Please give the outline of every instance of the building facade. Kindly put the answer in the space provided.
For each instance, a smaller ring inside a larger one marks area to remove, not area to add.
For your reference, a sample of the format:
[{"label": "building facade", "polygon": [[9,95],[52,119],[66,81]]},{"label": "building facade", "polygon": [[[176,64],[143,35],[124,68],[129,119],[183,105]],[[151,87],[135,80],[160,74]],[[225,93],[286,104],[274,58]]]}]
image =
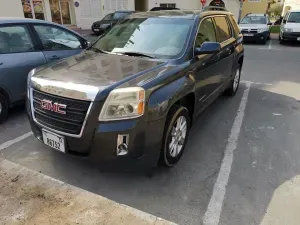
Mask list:
[{"label": "building facade", "polygon": [[241,19],[242,18],[247,14],[250,13],[261,14],[265,14],[267,10],[268,2],[268,0],[245,0],[243,4]]},{"label": "building facade", "polygon": [[300,10],[300,0],[285,0],[284,3],[282,15],[283,17],[287,12],[289,10]]},{"label": "building facade", "polygon": [[[2,0],[2,5],[0,8],[0,17],[20,17],[40,19],[50,21],[68,26],[73,26],[84,29],[89,29],[94,21],[101,20],[106,15],[117,10],[146,11],[158,6],[185,9],[203,9],[200,0]],[[207,0],[206,5],[218,4],[221,2],[229,11],[233,12],[236,18],[238,17],[239,7],[239,0]]]}]

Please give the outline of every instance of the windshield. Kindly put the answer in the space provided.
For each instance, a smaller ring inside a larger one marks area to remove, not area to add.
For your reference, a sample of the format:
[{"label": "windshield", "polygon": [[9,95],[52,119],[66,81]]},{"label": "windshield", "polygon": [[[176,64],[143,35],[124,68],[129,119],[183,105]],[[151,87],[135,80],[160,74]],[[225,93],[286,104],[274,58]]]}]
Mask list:
[{"label": "windshield", "polygon": [[113,20],[118,20],[123,19],[129,15],[131,13],[127,12],[117,12],[113,14]]},{"label": "windshield", "polygon": [[138,18],[136,19],[128,19],[115,26],[105,35],[95,43],[93,47],[109,52],[116,53],[135,52],[142,53],[149,56],[160,58],[175,58],[184,50],[192,25],[193,20],[162,18]]},{"label": "windshield", "polygon": [[260,16],[246,16],[248,17],[244,17],[240,23],[241,24],[264,24],[268,23],[266,21],[266,17]]},{"label": "windshield", "polygon": [[300,23],[300,12],[291,12],[287,22],[294,23]]}]

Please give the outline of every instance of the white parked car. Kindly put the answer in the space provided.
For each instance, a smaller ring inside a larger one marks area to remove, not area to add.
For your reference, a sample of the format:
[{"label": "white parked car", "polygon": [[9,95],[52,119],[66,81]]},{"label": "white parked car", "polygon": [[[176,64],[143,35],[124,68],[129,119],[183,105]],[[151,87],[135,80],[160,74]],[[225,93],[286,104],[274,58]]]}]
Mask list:
[{"label": "white parked car", "polygon": [[300,41],[300,10],[292,10],[288,11],[282,21],[280,31],[279,38],[280,44],[282,44],[286,41]]}]

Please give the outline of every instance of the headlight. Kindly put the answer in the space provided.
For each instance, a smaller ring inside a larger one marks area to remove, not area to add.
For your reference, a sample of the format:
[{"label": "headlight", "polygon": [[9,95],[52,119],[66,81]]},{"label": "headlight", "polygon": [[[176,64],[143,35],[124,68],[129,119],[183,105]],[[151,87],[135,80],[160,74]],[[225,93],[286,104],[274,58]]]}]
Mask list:
[{"label": "headlight", "polygon": [[270,30],[267,28],[260,28],[262,29],[258,29],[258,33],[260,33]]},{"label": "headlight", "polygon": [[27,96],[29,100],[30,96],[30,92],[29,94],[30,86],[31,77],[35,74],[36,70],[37,69],[32,69],[29,73],[27,79]]},{"label": "headlight", "polygon": [[293,32],[293,30],[289,28],[283,28],[283,32]]},{"label": "headlight", "polygon": [[145,89],[138,87],[132,87],[130,88],[122,88],[114,90],[110,93],[103,107],[99,116],[99,121],[105,121],[118,120],[136,118],[141,116],[144,114],[145,100]]}]

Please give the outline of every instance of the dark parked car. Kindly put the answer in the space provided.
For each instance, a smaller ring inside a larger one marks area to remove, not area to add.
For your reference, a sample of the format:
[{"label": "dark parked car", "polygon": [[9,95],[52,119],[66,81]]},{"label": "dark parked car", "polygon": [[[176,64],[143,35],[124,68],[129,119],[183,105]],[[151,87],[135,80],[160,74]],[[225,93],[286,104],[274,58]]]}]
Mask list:
[{"label": "dark parked car", "polygon": [[28,80],[29,94],[27,109],[34,136],[46,145],[64,153],[82,156],[94,161],[125,162],[151,167],[156,166],[159,160],[166,166],[170,167],[177,163],[183,154],[191,126],[198,115],[220,95],[224,93],[234,96],[238,89],[244,57],[244,48],[238,26],[232,14],[228,12],[215,11],[211,12],[191,11],[161,11],[137,13],[120,23],[96,41],[90,49],[47,68],[38,69],[31,72]]},{"label": "dark parked car", "polygon": [[107,15],[100,21],[98,21],[93,23],[91,28],[93,32],[97,35],[100,35],[104,33],[110,29],[117,23],[121,21],[126,18],[133,13],[135,12],[133,11],[117,11],[115,12]]},{"label": "dark parked car", "polygon": [[20,102],[24,102],[26,94],[27,74],[34,68],[81,52],[84,48],[88,47],[88,42],[76,33],[60,25],[39,20],[27,19],[0,18],[0,122],[5,120],[9,106],[11,107]]}]

